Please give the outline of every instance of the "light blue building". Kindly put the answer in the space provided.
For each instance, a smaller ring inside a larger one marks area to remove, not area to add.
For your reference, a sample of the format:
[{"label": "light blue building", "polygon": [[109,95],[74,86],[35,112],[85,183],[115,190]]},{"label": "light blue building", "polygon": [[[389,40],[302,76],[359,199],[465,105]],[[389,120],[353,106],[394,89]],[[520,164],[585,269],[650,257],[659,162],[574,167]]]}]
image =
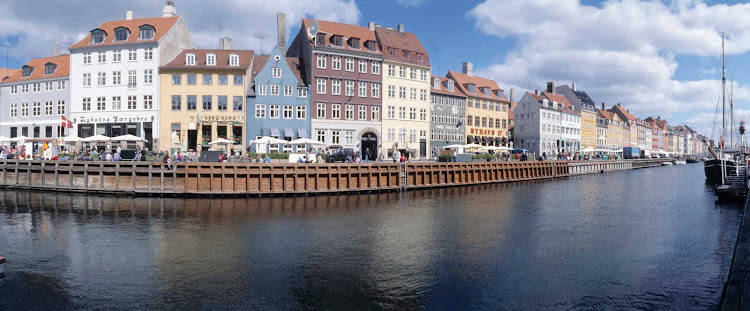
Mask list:
[{"label": "light blue building", "polygon": [[[248,91],[246,127],[248,141],[264,136],[269,136],[289,141],[299,138],[310,138],[310,118],[311,112],[309,87],[305,85],[301,76],[302,68],[298,59],[286,57],[279,47],[275,46],[270,55],[256,55],[253,63],[252,82]],[[298,146],[268,145],[250,145],[250,152],[264,153],[268,152],[272,153],[288,151],[295,152]]]}]

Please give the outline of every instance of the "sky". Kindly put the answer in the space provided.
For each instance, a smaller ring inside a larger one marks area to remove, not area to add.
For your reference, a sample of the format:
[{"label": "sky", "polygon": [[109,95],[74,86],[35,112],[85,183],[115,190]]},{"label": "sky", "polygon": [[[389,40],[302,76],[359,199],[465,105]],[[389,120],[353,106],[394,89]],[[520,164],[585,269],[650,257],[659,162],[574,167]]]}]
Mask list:
[{"label": "sky", "polygon": [[[561,85],[575,82],[578,88],[587,91],[597,103],[605,103],[608,108],[619,102],[638,117],[658,116],[667,119],[672,125],[687,124],[706,135],[718,135],[716,109],[721,97],[721,32],[725,33],[727,79],[734,79],[735,119],[750,119],[750,73],[743,69],[750,68],[750,4],[738,1],[664,0],[660,1],[624,0],[597,1],[593,0],[294,0],[213,0],[208,6],[204,0],[174,0],[178,14],[184,17],[198,48],[218,48],[218,38],[225,36],[232,38],[234,48],[260,50],[262,40],[264,54],[276,43],[276,12],[287,13],[288,42],[298,33],[302,17],[364,25],[371,21],[387,26],[405,25],[405,30],[416,34],[429,53],[433,74],[444,75],[450,70],[460,71],[462,62],[473,62],[476,75],[493,79],[508,93],[513,88],[516,101],[525,91],[543,90],[549,80]],[[102,6],[100,1],[88,0],[71,1],[35,0],[34,6],[56,8],[52,10],[28,10],[28,0],[0,0],[0,67],[6,67],[5,52],[8,56],[8,66],[18,68],[31,58],[49,56],[57,42],[63,51],[104,21],[123,19],[127,10],[133,10],[135,18],[160,16],[164,1],[154,0],[115,1]]]}]

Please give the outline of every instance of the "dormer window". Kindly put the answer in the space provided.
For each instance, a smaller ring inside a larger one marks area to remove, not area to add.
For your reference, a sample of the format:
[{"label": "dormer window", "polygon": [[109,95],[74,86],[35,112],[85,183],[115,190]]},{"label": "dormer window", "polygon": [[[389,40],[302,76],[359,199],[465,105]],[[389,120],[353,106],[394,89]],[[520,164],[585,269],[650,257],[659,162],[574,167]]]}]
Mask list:
[{"label": "dormer window", "polygon": [[129,31],[127,28],[123,27],[120,27],[115,29],[115,41],[125,41],[127,40],[129,35]]},{"label": "dormer window", "polygon": [[503,98],[504,96],[504,91],[500,89],[498,89],[494,91],[495,95],[500,98]]},{"label": "dormer window", "polygon": [[216,65],[216,58],[215,54],[207,54],[206,57],[206,65],[212,65],[210,66]]},{"label": "dormer window", "polygon": [[466,86],[469,92],[474,93],[476,93],[476,85],[471,83],[467,83],[469,84],[466,84]]},{"label": "dormer window", "polygon": [[229,65],[232,66],[239,66],[239,56],[236,54],[231,54],[229,58]]},{"label": "dormer window", "polygon": [[410,59],[410,55],[411,56],[409,51],[403,51],[403,54],[404,58],[409,59]]},{"label": "dormer window", "polygon": [[375,51],[376,49],[376,42],[374,41],[369,41],[365,42],[365,48],[371,51]]},{"label": "dormer window", "polygon": [[393,56],[395,56],[397,52],[396,49],[392,48],[389,48],[389,54]]},{"label": "dormer window", "polygon": [[27,66],[23,66],[22,69],[22,77],[26,77],[30,76],[33,70],[33,67]]},{"label": "dormer window", "polygon": [[424,55],[422,54],[418,53],[416,54],[417,58],[417,61],[422,62],[424,61]]},{"label": "dormer window", "polygon": [[153,26],[148,25],[144,25],[139,27],[140,31],[140,35],[139,39],[142,40],[151,40],[154,38],[154,34],[155,30]]},{"label": "dormer window", "polygon": [[348,41],[349,46],[354,49],[360,49],[360,42],[358,38],[350,38]]},{"label": "dormer window", "polygon": [[56,65],[52,63],[48,63],[46,64],[45,65],[45,74],[48,75],[55,73]]},{"label": "dormer window", "polygon": [[196,63],[196,58],[195,54],[191,54],[186,54],[186,65],[195,65]]},{"label": "dormer window", "polygon": [[433,88],[437,89],[441,89],[440,85],[441,87],[440,79],[436,77],[433,80]]},{"label": "dormer window", "polygon": [[452,92],[453,90],[454,92],[454,81],[452,80],[448,80],[447,87],[448,90]]},{"label": "dormer window", "polygon": [[316,37],[316,45],[319,46],[325,46],[325,34],[323,33],[318,33]]},{"label": "dormer window", "polygon": [[342,46],[342,36],[336,35],[335,35],[331,37],[331,43],[336,46]]},{"label": "dormer window", "polygon": [[104,31],[98,29],[91,31],[91,43],[96,44],[98,44],[103,43],[105,36],[105,35]]},{"label": "dormer window", "polygon": [[486,96],[490,96],[490,91],[489,87],[481,87],[480,89],[482,93]]}]

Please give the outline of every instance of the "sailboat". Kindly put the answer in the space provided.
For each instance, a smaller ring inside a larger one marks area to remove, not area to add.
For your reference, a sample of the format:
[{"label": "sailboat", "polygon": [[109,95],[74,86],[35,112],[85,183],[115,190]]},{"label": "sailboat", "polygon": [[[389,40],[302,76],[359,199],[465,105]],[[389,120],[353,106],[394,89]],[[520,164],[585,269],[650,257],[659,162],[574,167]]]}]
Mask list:
[{"label": "sailboat", "polygon": [[[707,181],[716,184],[723,183],[726,176],[733,175],[737,170],[737,163],[732,156],[732,154],[725,153],[726,111],[726,88],[725,65],[724,40],[724,35],[722,32],[722,128],[720,138],[720,142],[718,148],[718,152],[704,139],[704,143],[708,145],[709,152],[713,157],[713,159],[707,159],[704,163],[704,170]],[[729,124],[732,126],[731,122],[733,122],[733,117]]]}]

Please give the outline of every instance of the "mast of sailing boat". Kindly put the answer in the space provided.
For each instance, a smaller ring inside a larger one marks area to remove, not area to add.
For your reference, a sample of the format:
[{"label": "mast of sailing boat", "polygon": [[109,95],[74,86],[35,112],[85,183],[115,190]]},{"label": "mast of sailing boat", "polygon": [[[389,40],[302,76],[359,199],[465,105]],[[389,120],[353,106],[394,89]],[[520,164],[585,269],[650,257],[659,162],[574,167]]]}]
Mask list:
[{"label": "mast of sailing boat", "polygon": [[725,130],[725,113],[726,105],[725,94],[726,89],[725,66],[725,62],[724,39],[724,34],[722,31],[722,124],[721,143],[719,147],[720,163],[721,179],[721,183],[724,184],[725,178],[725,161],[723,152],[724,148]]},{"label": "mast of sailing boat", "polygon": [[732,74],[732,79],[730,79],[730,101],[729,99],[730,107],[730,148],[734,148],[733,141],[733,119],[734,116],[733,111],[733,85],[734,83],[733,76]]}]

